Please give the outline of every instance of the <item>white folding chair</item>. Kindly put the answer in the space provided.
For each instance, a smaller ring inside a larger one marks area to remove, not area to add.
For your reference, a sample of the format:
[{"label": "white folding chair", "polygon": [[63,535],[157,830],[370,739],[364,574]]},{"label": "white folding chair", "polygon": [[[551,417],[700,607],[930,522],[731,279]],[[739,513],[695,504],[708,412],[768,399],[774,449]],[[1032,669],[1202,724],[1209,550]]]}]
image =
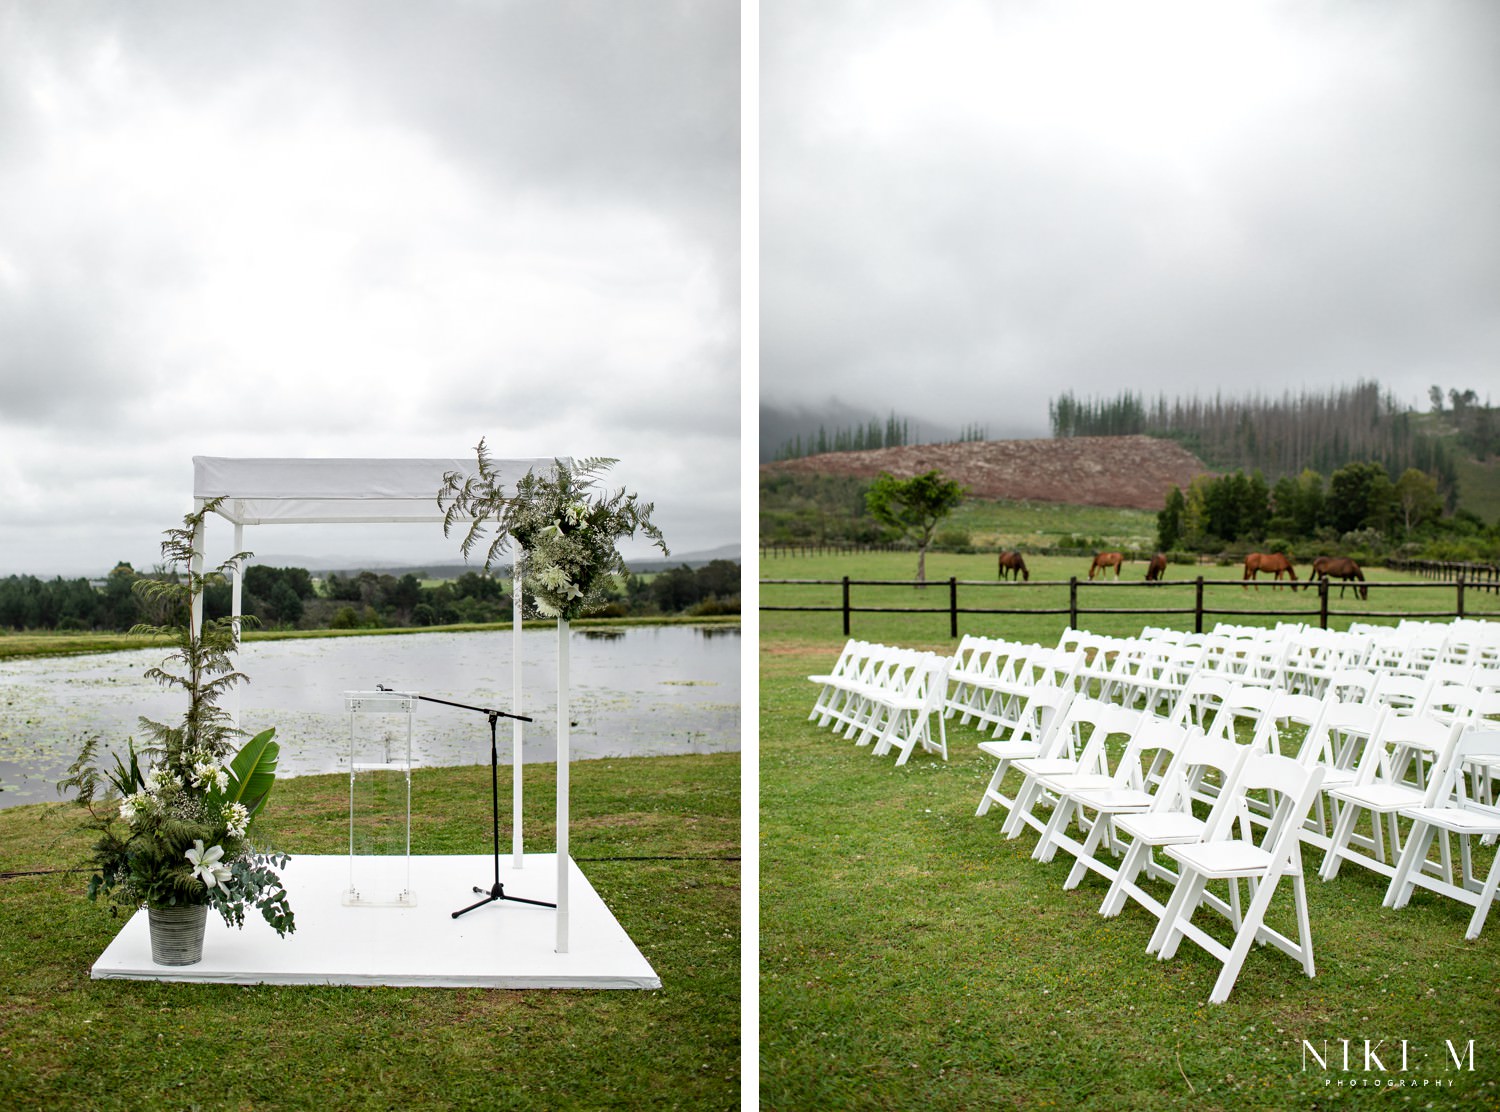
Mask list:
[{"label": "white folding chair", "polygon": [[[1110,783],[1104,787],[1068,788],[1065,782],[1053,785],[1059,800],[1032,856],[1039,861],[1050,861],[1059,847],[1075,856],[1075,864],[1063,886],[1068,890],[1075,888],[1090,869],[1112,882],[1117,872],[1114,866],[1100,858],[1099,851],[1107,835],[1114,849],[1113,823],[1120,816],[1149,811],[1159,789],[1174,787],[1179,755],[1192,737],[1202,734],[1196,727],[1187,727],[1147,714],[1138,724],[1114,770]],[[1082,843],[1067,834],[1068,825],[1074,812],[1079,813],[1081,830],[1088,830]],[[1093,822],[1082,821],[1086,812],[1093,812]]]},{"label": "white folding chair", "polygon": [[[1406,906],[1415,887],[1420,886],[1475,907],[1466,930],[1466,939],[1477,939],[1493,902],[1500,879],[1500,863],[1492,857],[1486,880],[1480,881],[1474,871],[1472,841],[1500,836],[1500,809],[1471,798],[1466,786],[1466,766],[1475,761],[1500,761],[1500,730],[1459,727],[1464,731],[1455,743],[1440,777],[1436,777],[1422,805],[1400,811],[1412,824],[1383,904],[1396,909]],[[1423,869],[1431,843],[1438,833],[1456,836],[1460,844],[1460,871],[1455,879],[1433,876]]]},{"label": "white folding chair", "polygon": [[[1170,959],[1185,936],[1224,964],[1210,995],[1211,1004],[1226,1001],[1253,943],[1269,943],[1300,962],[1308,977],[1316,975],[1301,855],[1300,830],[1320,786],[1322,769],[1302,765],[1293,758],[1252,751],[1240,766],[1233,784],[1219,797],[1202,842],[1167,846],[1165,852],[1180,864],[1181,875],[1150,944],[1160,960]],[[1248,882],[1252,895],[1228,946],[1191,922],[1210,881],[1226,881],[1236,889],[1241,879]],[[1291,882],[1297,935],[1295,940],[1265,924],[1266,914],[1283,877]],[[1248,812],[1253,792],[1275,798],[1271,818],[1257,841]]]},{"label": "white folding chair", "polygon": [[[1108,740],[1112,737],[1130,738],[1144,717],[1143,712],[1083,696],[1074,696],[1059,729],[1059,736],[1051,754],[1015,761],[1014,765],[1024,778],[1003,829],[1008,838],[1015,838],[1027,825],[1041,833],[1046,825],[1032,815],[1032,811],[1062,788],[1105,787],[1111,780]],[[1080,741],[1085,726],[1090,730],[1086,741]],[[1122,740],[1118,746],[1122,750],[1127,742]]]},{"label": "white folding chair", "polygon": [[1003,793],[1002,785],[1013,761],[1042,756],[1048,741],[1058,727],[1075,693],[1072,687],[1045,684],[1033,688],[1026,700],[1017,724],[1008,738],[979,742],[978,749],[998,762],[976,811],[976,817],[985,815],[993,804],[1000,804],[1008,815],[1015,801]]},{"label": "white folding chair", "polygon": [[[1151,806],[1145,813],[1119,816],[1115,821],[1116,835],[1129,840],[1127,848],[1099,910],[1106,918],[1120,914],[1128,898],[1134,900],[1159,919],[1165,907],[1137,884],[1137,877],[1144,871],[1149,876],[1176,882],[1177,874],[1155,862],[1152,850],[1170,845],[1194,843],[1203,839],[1207,821],[1193,813],[1194,799],[1204,794],[1219,795],[1232,781],[1251,747],[1220,738],[1210,738],[1195,729],[1183,746],[1166,779],[1153,797]],[[1237,919],[1237,909],[1231,912],[1227,907],[1221,910]]]},{"label": "white folding chair", "polygon": [[[1353,784],[1331,790],[1328,795],[1337,803],[1339,813],[1318,875],[1325,881],[1333,880],[1345,859],[1390,878],[1400,853],[1399,829],[1393,817],[1405,807],[1422,805],[1433,777],[1442,767],[1463,726],[1452,726],[1430,716],[1392,711],[1384,716],[1378,736],[1368,740]],[[1352,837],[1361,812],[1371,816],[1370,851],[1363,853]],[[1384,852],[1387,841],[1392,854],[1388,864]],[[1388,819],[1388,834],[1382,835],[1382,824]]]}]

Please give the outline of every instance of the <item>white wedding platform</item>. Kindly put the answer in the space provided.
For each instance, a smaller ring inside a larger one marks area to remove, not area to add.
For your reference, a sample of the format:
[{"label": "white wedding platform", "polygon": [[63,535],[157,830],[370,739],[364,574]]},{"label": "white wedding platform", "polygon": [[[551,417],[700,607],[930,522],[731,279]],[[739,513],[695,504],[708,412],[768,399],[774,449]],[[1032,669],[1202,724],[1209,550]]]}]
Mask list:
[{"label": "white wedding platform", "polygon": [[[571,944],[568,953],[557,952],[554,910],[511,901],[494,901],[453,919],[453,913],[484,897],[472,889],[490,890],[496,873],[493,855],[411,856],[410,871],[413,907],[346,906],[342,895],[349,886],[351,863],[348,855],[294,855],[282,872],[297,929],[283,939],[251,908],[242,930],[229,927],[210,909],[202,961],[191,966],[165,967],[152,962],[146,911],[137,911],[92,967],[92,978],[208,983],[466,987],[525,989],[660,989],[660,979],[577,866],[568,860]],[[522,869],[514,869],[510,855],[500,856],[500,881],[506,896],[555,901],[557,864],[553,854],[525,853]]]}]

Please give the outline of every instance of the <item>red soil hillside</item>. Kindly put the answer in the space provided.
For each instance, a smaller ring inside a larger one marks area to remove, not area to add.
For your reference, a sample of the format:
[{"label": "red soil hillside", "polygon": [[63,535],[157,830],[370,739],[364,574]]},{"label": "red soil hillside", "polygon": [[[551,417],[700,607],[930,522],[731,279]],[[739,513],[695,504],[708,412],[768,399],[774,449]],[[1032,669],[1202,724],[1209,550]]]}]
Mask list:
[{"label": "red soil hillside", "polygon": [[871,479],[884,470],[901,479],[935,469],[965,485],[972,496],[988,499],[1024,500],[1154,510],[1160,509],[1170,486],[1186,486],[1195,476],[1209,470],[1192,454],[1174,442],[1143,436],[991,441],[918,445],[861,451],[829,453],[762,465],[763,470],[853,476]]}]

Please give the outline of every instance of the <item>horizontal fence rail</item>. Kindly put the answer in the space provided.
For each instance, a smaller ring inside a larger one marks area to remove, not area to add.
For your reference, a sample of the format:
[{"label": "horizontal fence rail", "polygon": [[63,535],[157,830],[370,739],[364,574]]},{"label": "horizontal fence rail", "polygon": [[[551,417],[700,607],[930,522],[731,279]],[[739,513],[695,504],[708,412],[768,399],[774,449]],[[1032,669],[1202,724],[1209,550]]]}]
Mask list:
[{"label": "horizontal fence rail", "polygon": [[[1204,579],[1163,581],[1150,586],[1171,594],[1192,590],[1192,605],[1152,607],[1112,607],[1080,604],[1080,591],[1117,589],[1118,583],[1078,579],[1024,582],[950,579],[929,581],[854,579],[760,579],[760,585],[840,586],[840,605],[760,605],[760,611],[841,613],[844,637],[851,636],[851,615],[859,613],[949,614],[950,637],[959,637],[959,615],[1068,615],[1070,627],[1079,629],[1081,615],[1193,615],[1195,632],[1204,632],[1204,617],[1282,617],[1315,620],[1325,630],[1331,617],[1367,618],[1390,617],[1410,619],[1466,617],[1466,592],[1476,587],[1461,576],[1438,584],[1366,580],[1356,585],[1369,592],[1412,590],[1432,591],[1435,586],[1451,585],[1454,591],[1453,609],[1426,611],[1381,611],[1362,606],[1357,610],[1331,610],[1330,601],[1335,589],[1353,596],[1356,584],[1319,581],[1287,584],[1257,584],[1236,580]],[[1210,591],[1241,590],[1259,586],[1271,591],[1288,590],[1291,598],[1306,590],[1317,591],[1317,608],[1276,609],[1207,605],[1205,598]],[[980,607],[959,605],[959,587],[981,590],[1003,589],[1011,592],[1064,587],[1068,588],[1068,605],[1044,607]],[[854,589],[867,587],[903,587],[943,592],[944,604],[931,606],[854,605]],[[1476,589],[1489,590],[1487,582]]]}]

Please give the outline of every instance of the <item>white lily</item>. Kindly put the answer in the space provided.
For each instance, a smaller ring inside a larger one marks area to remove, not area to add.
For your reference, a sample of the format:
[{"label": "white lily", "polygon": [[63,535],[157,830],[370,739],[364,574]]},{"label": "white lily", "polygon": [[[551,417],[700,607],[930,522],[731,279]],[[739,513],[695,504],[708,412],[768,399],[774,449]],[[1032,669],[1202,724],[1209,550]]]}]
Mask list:
[{"label": "white lily", "polygon": [[206,887],[213,888],[226,883],[232,875],[231,870],[220,862],[224,851],[222,846],[216,845],[206,850],[202,839],[195,839],[194,847],[185,851],[185,855],[193,867],[193,875],[204,883]]}]

